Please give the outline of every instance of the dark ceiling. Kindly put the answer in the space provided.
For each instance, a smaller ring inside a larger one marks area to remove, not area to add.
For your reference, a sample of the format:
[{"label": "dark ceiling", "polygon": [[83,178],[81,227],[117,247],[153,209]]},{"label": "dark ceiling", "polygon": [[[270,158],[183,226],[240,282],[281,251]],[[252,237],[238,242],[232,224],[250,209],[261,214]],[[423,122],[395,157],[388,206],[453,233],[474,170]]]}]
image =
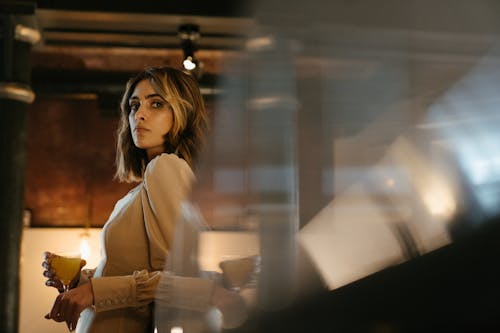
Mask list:
[{"label": "dark ceiling", "polygon": [[126,0],[117,2],[93,0],[81,1],[51,0],[39,0],[35,2],[40,9],[82,11],[106,12],[134,13],[159,14],[165,14],[185,16],[232,17],[248,17],[252,15],[252,1],[246,0],[233,1],[231,0],[214,0],[209,2],[193,0],[174,1],[148,0],[137,1],[133,0]]},{"label": "dark ceiling", "polygon": [[202,2],[190,0],[181,2],[165,1],[120,1],[118,5],[105,1],[37,1],[35,14],[37,27],[41,33],[42,41],[34,47],[32,55],[32,84],[36,94],[65,95],[94,94],[98,95],[120,94],[125,81],[132,74],[148,66],[166,65],[180,67],[183,55],[178,29],[181,24],[195,24],[199,26],[201,37],[196,41],[197,49],[195,56],[203,63],[203,74],[200,78],[203,94],[214,94],[214,81],[222,70],[223,63],[236,56],[245,45],[246,39],[253,26],[251,15],[250,1],[220,1]]}]

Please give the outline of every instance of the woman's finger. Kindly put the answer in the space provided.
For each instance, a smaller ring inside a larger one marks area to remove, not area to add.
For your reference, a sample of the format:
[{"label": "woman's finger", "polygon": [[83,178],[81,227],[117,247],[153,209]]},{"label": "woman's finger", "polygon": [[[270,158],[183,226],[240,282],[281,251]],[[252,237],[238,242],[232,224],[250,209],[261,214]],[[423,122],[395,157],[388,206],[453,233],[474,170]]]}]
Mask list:
[{"label": "woman's finger", "polygon": [[43,273],[44,276],[50,278],[54,278],[56,275],[54,271],[52,270],[45,270]]},{"label": "woman's finger", "polygon": [[78,304],[74,302],[72,302],[68,308],[67,317],[68,329],[69,327],[70,331],[74,330],[78,321],[80,314],[79,307],[78,309]]},{"label": "woman's finger", "polygon": [[64,297],[64,294],[61,294],[57,296],[53,306],[49,314],[49,319],[52,319],[58,322],[60,322],[64,321],[64,316],[63,309],[64,309],[61,303]]},{"label": "woman's finger", "polygon": [[44,252],[43,255],[43,261],[42,266],[44,262],[50,265],[51,261],[56,257],[57,257],[57,255],[50,252]]},{"label": "woman's finger", "polygon": [[44,252],[43,255],[43,261],[42,266],[43,264],[43,263],[47,263],[49,265],[54,258],[59,257],[58,255],[50,252]]},{"label": "woman's finger", "polygon": [[74,309],[74,305],[71,301],[67,300],[64,304],[65,312],[65,316],[64,316],[66,324],[70,332],[71,331],[73,330],[72,322],[73,318],[72,320]]},{"label": "woman's finger", "polygon": [[73,319],[70,324],[71,326],[70,325],[70,330],[72,331],[76,329],[77,323],[79,319],[79,317],[75,319],[73,317]]},{"label": "woman's finger", "polygon": [[48,314],[46,316],[47,319],[51,319],[57,322],[61,322],[64,321],[63,317],[65,315],[58,310],[50,310],[52,311]]},{"label": "woman's finger", "polygon": [[45,286],[53,287],[57,288],[60,293],[61,293],[65,290],[64,289],[62,282],[53,275],[47,274],[44,273],[44,277],[45,276],[48,278],[45,283],[47,285]]},{"label": "woman's finger", "polygon": [[50,279],[45,282],[46,286],[57,288],[60,293],[62,293],[64,290],[64,288],[62,284],[59,280],[54,280]]}]

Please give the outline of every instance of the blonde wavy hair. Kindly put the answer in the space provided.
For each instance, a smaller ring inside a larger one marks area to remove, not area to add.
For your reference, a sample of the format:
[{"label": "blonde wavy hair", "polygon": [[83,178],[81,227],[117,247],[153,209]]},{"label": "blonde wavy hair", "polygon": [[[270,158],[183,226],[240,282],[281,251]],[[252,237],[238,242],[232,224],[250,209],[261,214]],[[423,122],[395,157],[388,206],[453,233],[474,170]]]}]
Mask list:
[{"label": "blonde wavy hair", "polygon": [[135,146],[132,138],[129,121],[129,115],[130,111],[129,100],[138,83],[144,80],[149,80],[153,88],[171,107],[173,115],[173,125],[170,131],[166,134],[164,143],[165,153],[173,153],[187,161],[192,168],[203,146],[208,126],[208,117],[198,83],[194,77],[180,70],[169,67],[148,67],[127,82],[120,106],[120,119],[117,134],[116,169],[115,178],[123,182],[141,181],[148,160],[145,151]]}]

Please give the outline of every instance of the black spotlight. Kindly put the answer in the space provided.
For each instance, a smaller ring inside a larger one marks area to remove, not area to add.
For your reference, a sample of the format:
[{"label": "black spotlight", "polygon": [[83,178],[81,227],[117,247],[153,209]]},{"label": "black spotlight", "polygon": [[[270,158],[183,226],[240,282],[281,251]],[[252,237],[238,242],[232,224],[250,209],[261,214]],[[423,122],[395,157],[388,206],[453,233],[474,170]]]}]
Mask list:
[{"label": "black spotlight", "polygon": [[178,34],[181,40],[181,46],[183,50],[184,54],[183,64],[183,68],[191,73],[198,78],[200,78],[202,74],[202,62],[196,59],[194,53],[198,50],[196,42],[200,37],[199,26],[194,24],[184,24],[179,26],[178,30]]}]

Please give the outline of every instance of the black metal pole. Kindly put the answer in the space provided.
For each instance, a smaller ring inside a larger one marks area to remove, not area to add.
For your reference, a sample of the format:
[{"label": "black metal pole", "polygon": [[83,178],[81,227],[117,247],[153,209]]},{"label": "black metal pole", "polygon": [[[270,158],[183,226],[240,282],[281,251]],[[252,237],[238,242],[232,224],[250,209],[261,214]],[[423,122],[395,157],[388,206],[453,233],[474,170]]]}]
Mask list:
[{"label": "black metal pole", "polygon": [[26,24],[34,15],[34,4],[27,2],[7,2],[0,4],[0,61],[0,195],[0,266],[2,270],[0,277],[0,332],[13,333],[18,332],[19,288],[19,265],[22,228],[23,200],[25,161],[25,122],[28,105],[33,101],[34,95],[29,86],[31,73],[30,60],[31,45],[39,40],[39,32]]}]

